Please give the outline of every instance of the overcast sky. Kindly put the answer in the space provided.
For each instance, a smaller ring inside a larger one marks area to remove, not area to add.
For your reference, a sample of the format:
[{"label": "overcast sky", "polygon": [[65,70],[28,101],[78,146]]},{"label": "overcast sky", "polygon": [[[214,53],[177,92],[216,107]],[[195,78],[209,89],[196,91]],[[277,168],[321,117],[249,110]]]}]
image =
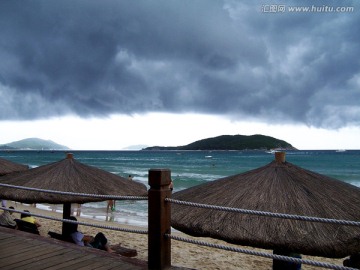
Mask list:
[{"label": "overcast sky", "polygon": [[[120,149],[135,144],[158,145],[184,145],[199,139],[226,134],[263,134],[283,139],[300,149],[360,149],[360,2],[347,0],[253,1],[189,0],[85,0],[36,0],[30,1],[0,0],[0,144],[30,137],[50,139],[75,149]],[[312,8],[311,12],[290,12],[294,6]]]}]

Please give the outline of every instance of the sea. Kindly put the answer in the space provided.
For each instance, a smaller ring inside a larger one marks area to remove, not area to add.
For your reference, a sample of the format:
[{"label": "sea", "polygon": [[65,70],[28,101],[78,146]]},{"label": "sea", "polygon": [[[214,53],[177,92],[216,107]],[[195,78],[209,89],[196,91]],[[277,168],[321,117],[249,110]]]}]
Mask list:
[{"label": "sea", "polygon": [[[189,188],[200,184],[248,171],[265,165],[274,160],[274,153],[267,151],[71,151],[75,159],[81,163],[102,169],[126,178],[131,175],[134,181],[144,183],[148,188],[148,169],[170,169],[174,187],[174,192]],[[360,188],[360,150],[297,150],[295,151],[286,151],[286,161],[301,167],[351,184]],[[147,201],[122,201],[116,201],[115,209],[106,213],[107,202],[86,203],[77,209],[75,204],[76,215],[87,218],[147,227]],[[59,161],[66,157],[66,152],[62,151],[0,151],[0,157],[15,162],[27,165],[32,168]],[[52,211],[62,211],[62,205],[36,204],[37,208]]]}]

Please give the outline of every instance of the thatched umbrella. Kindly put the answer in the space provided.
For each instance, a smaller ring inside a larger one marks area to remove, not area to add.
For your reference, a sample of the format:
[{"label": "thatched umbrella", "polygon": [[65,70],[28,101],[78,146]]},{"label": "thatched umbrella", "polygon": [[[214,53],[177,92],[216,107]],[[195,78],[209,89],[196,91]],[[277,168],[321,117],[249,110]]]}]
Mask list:
[{"label": "thatched umbrella", "polygon": [[[227,177],[190,188],[173,194],[173,199],[230,207],[289,214],[338,219],[360,221],[360,189],[344,182],[301,168],[285,161],[285,153],[279,153],[278,159],[264,166],[241,174]],[[284,219],[198,208],[173,204],[172,209],[171,225],[181,231],[194,236],[210,237],[224,240],[231,243],[268,249],[289,251],[298,253],[318,256],[340,258],[360,251],[360,228],[358,227]]]},{"label": "thatched umbrella", "polygon": [[30,168],[26,165],[21,164],[17,163],[1,158],[0,159],[0,176],[5,175],[9,173],[15,172],[22,171],[29,169]]},{"label": "thatched umbrella", "polygon": [[[14,173],[0,177],[0,183],[41,189],[80,193],[104,195],[133,196],[147,196],[147,189],[145,185],[134,181],[130,181],[127,179],[97,168],[80,163],[74,159],[72,154],[68,154],[65,159],[22,172]],[[78,203],[80,204],[88,202],[104,201],[104,198],[87,197],[81,196],[56,194],[10,188],[8,187],[0,187],[0,198],[12,200],[25,203],[39,203],[64,204],[63,218],[68,218],[70,215],[71,203]]]}]

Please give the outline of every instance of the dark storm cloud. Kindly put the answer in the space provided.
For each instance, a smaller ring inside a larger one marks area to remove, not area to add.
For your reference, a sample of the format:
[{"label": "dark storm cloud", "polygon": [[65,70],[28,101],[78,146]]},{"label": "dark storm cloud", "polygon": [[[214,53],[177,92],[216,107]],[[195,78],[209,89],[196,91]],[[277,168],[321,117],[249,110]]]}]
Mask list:
[{"label": "dark storm cloud", "polygon": [[[274,13],[266,12],[269,5],[277,5],[276,1],[209,1],[139,1],[108,0],[100,1],[57,1],[53,0],[21,1],[0,1],[0,120],[36,119],[63,115],[76,114],[83,117],[104,116],[115,113],[173,112],[177,113],[194,112],[227,115],[235,119],[259,119],[263,121],[304,123],[308,125],[336,128],[348,125],[360,125],[360,41],[358,27],[360,23],[360,5],[358,1],[296,1],[297,6],[335,7],[340,6],[354,7],[354,12],[280,12]],[[287,8],[295,4],[290,0],[285,2]]]}]

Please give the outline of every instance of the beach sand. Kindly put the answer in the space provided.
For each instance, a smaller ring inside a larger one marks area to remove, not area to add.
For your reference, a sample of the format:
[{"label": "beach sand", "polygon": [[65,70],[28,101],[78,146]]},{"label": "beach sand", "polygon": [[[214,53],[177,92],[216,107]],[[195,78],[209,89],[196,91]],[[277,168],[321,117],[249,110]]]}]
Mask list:
[{"label": "beach sand", "polygon": [[[259,269],[269,270],[272,269],[272,260],[267,258],[235,252],[200,246],[179,241],[171,240],[172,254],[172,265],[177,266],[195,269],[207,269],[211,270],[220,269],[242,269],[246,270]],[[121,243],[122,246],[137,250],[138,254],[136,258],[147,261],[147,234],[131,233],[79,225],[79,231],[88,234],[94,235],[99,231],[103,232],[113,245]],[[61,233],[61,222],[42,218],[35,218],[43,225],[39,228],[41,237],[49,237],[47,233],[50,230],[56,232]],[[271,250],[265,250],[229,244],[223,241],[207,238],[192,237],[180,232],[174,232],[171,234],[206,242],[257,251],[273,254]],[[12,202],[8,202],[8,206],[14,206],[16,210],[22,211],[26,209],[35,214],[58,217],[56,218],[62,218],[62,214],[58,212],[47,211],[27,205],[21,204],[16,205]],[[147,230],[147,228],[120,224],[116,222],[108,222],[96,220],[89,218],[77,217],[78,221],[109,226],[142,230]],[[304,256],[302,258],[327,263],[337,264],[342,266],[343,259],[332,259],[320,257]],[[321,269],[321,268],[302,264],[302,269]],[[13,213],[14,218],[20,218],[20,213]]]}]

